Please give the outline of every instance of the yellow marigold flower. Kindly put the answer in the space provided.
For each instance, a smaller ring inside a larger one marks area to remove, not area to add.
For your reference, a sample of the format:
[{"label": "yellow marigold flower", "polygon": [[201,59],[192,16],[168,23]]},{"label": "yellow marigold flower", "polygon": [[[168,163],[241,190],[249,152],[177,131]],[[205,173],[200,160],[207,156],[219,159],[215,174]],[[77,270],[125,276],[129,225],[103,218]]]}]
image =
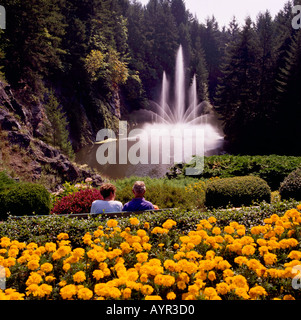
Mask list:
[{"label": "yellow marigold flower", "polygon": [[144,250],[149,251],[151,250],[152,246],[151,244],[147,243],[143,243],[142,246]]},{"label": "yellow marigold flower", "polygon": [[184,290],[187,286],[185,282],[183,281],[179,281],[177,282],[177,286],[180,290]]},{"label": "yellow marigold flower", "polygon": [[131,297],[132,290],[129,288],[125,288],[122,293],[123,299],[130,299]]},{"label": "yellow marigold flower", "polygon": [[247,264],[248,260],[247,258],[243,256],[238,256],[240,257],[236,257],[234,260],[234,262],[240,265],[240,266],[244,264]]},{"label": "yellow marigold flower", "polygon": [[215,255],[215,252],[211,250],[210,250],[206,252],[206,256],[204,257],[208,260],[210,260],[214,259]]},{"label": "yellow marigold flower", "polygon": [[88,245],[90,245],[92,242],[92,237],[89,232],[85,234],[83,238],[82,238],[84,243]]},{"label": "yellow marigold flower", "polygon": [[62,287],[66,286],[67,282],[64,280],[62,281],[60,281],[58,285],[61,287]]},{"label": "yellow marigold flower", "polygon": [[45,295],[50,295],[52,293],[52,289],[53,289],[51,285],[46,284],[42,284],[40,287],[40,291],[41,290],[43,291]]},{"label": "yellow marigold flower", "polygon": [[266,246],[262,246],[259,248],[259,252],[261,256],[263,256],[267,253],[269,253],[269,248]]},{"label": "yellow marigold flower", "polygon": [[75,249],[74,249],[72,253],[73,255],[74,256],[80,258],[82,258],[84,256],[85,252],[86,251],[82,248],[77,248]]},{"label": "yellow marigold flower", "polygon": [[56,251],[61,258],[67,255],[71,252],[71,247],[69,246],[62,246],[60,247],[59,247],[57,251]]},{"label": "yellow marigold flower", "polygon": [[238,287],[240,288],[236,288],[235,290],[235,294],[240,297],[246,300],[247,300],[251,297],[248,294],[246,289],[242,288]]},{"label": "yellow marigold flower", "polygon": [[26,295],[28,296],[32,294],[34,296],[40,296],[40,298],[43,294],[43,293],[40,289],[39,285],[35,284],[30,284],[26,289]]},{"label": "yellow marigold flower", "polygon": [[223,271],[223,276],[224,278],[231,277],[232,277],[234,273],[231,269],[227,269]]},{"label": "yellow marigold flower", "polygon": [[205,289],[203,293],[205,295],[206,299],[212,300],[211,299],[216,296],[217,296],[217,294],[216,290],[212,287],[209,287],[205,288]]},{"label": "yellow marigold flower", "polygon": [[227,261],[225,260],[221,260],[223,261],[219,261],[216,267],[218,270],[225,270],[231,268],[231,264]]},{"label": "yellow marigold flower", "polygon": [[212,224],[216,223],[216,221],[217,221],[215,217],[210,217],[208,220],[209,223]]},{"label": "yellow marigold flower", "polygon": [[267,245],[267,241],[263,239],[261,239],[261,238],[257,240],[257,244],[260,246],[266,246]]},{"label": "yellow marigold flower", "polygon": [[221,229],[219,227],[215,227],[212,229],[212,233],[216,235],[220,235],[221,233]]},{"label": "yellow marigold flower", "polygon": [[90,289],[86,288],[80,288],[77,293],[78,298],[84,300],[89,300],[93,297],[93,293]]},{"label": "yellow marigold flower", "polygon": [[70,284],[71,285],[64,286],[64,287],[60,289],[60,294],[62,298],[66,300],[67,299],[71,299],[75,294],[76,296],[77,290],[76,285]]},{"label": "yellow marigold flower", "polygon": [[26,286],[28,286],[32,284],[38,284],[42,281],[42,277],[37,273],[36,272],[32,272],[28,278],[28,280],[26,282]]},{"label": "yellow marigold flower", "polygon": [[211,282],[212,281],[216,280],[216,276],[214,271],[210,271],[208,274],[208,278]]},{"label": "yellow marigold flower", "polygon": [[63,266],[63,270],[66,272],[68,272],[71,267],[72,266],[68,263],[65,263]]},{"label": "yellow marigold flower", "polygon": [[5,248],[9,246],[10,244],[10,238],[6,237],[2,237],[0,240],[0,244],[2,248]]},{"label": "yellow marigold flower", "polygon": [[50,263],[44,263],[43,265],[42,263],[40,270],[46,273],[47,273],[51,272],[53,269],[53,265]]},{"label": "yellow marigold flower", "polygon": [[69,239],[69,235],[66,233],[60,233],[57,237],[58,240],[65,240]]},{"label": "yellow marigold flower", "polygon": [[143,273],[140,277],[140,281],[143,283],[146,283],[148,280],[148,275],[144,273],[144,275]]},{"label": "yellow marigold flower", "polygon": [[150,295],[152,294],[154,290],[153,287],[152,287],[149,285],[143,285],[143,287],[141,289],[141,293],[145,295]]},{"label": "yellow marigold flower", "polygon": [[162,227],[165,229],[171,229],[172,227],[177,225],[178,224],[174,221],[170,219],[167,220],[167,221],[163,223]]},{"label": "yellow marigold flower", "polygon": [[31,270],[35,270],[39,268],[39,262],[36,260],[32,260],[28,262],[27,265],[28,269]]},{"label": "yellow marigold flower", "polygon": [[247,245],[243,247],[242,250],[242,254],[245,255],[253,255],[255,252],[255,248],[251,245]]},{"label": "yellow marigold flower", "polygon": [[276,261],[277,263],[277,255],[270,253],[268,253],[263,256],[266,266],[267,265],[273,265]]},{"label": "yellow marigold flower", "polygon": [[176,298],[176,294],[173,292],[169,292],[166,297],[167,300],[175,300]]},{"label": "yellow marigold flower", "polygon": [[143,250],[143,249],[140,243],[136,242],[135,241],[132,245],[133,248],[135,252],[142,252]]},{"label": "yellow marigold flower", "polygon": [[102,270],[94,270],[93,272],[93,276],[96,280],[100,280],[100,279],[104,278],[104,274]]},{"label": "yellow marigold flower", "polygon": [[233,234],[235,232],[234,228],[230,226],[226,226],[224,229],[224,233],[225,232],[229,234]]},{"label": "yellow marigold flower", "polygon": [[131,225],[136,226],[140,224],[140,222],[137,218],[133,217],[132,217],[128,220],[130,220]]},{"label": "yellow marigold flower", "polygon": [[50,243],[46,243],[45,246],[46,251],[51,252],[57,251],[56,250],[56,244],[51,242]]},{"label": "yellow marigold flower", "polygon": [[267,294],[266,290],[261,286],[256,286],[254,287],[249,290],[249,294],[251,298],[252,299],[256,299],[261,296],[266,296]]},{"label": "yellow marigold flower", "polygon": [[118,225],[118,221],[114,219],[111,219],[107,221],[107,225],[109,228],[113,228],[117,226]]},{"label": "yellow marigold flower", "polygon": [[131,246],[126,242],[122,242],[120,245],[120,247],[123,253],[127,254],[128,253],[132,250]]},{"label": "yellow marigold flower", "polygon": [[216,290],[218,294],[224,295],[228,293],[230,290],[229,285],[227,283],[221,282],[223,283],[218,283],[216,286]]},{"label": "yellow marigold flower", "polygon": [[300,260],[301,258],[301,252],[299,251],[291,251],[289,255],[288,254],[288,258],[295,260]]},{"label": "yellow marigold flower", "polygon": [[76,273],[73,276],[73,280],[78,283],[80,283],[86,280],[86,276],[84,271],[80,271]]},{"label": "yellow marigold flower", "polygon": [[135,255],[137,256],[136,257],[139,263],[142,263],[148,260],[148,253],[139,253]]},{"label": "yellow marigold flower", "polygon": [[145,237],[146,235],[147,237],[147,234],[145,230],[140,229],[137,231],[137,235],[141,238]]},{"label": "yellow marigold flower", "polygon": [[237,229],[237,233],[240,237],[241,236],[245,235],[246,231],[245,228],[241,228]]},{"label": "yellow marigold flower", "polygon": [[150,227],[150,224],[147,222],[144,223],[144,228],[147,229],[151,228]]},{"label": "yellow marigold flower", "polygon": [[283,298],[283,300],[295,300],[295,298],[291,295],[285,295]]},{"label": "yellow marigold flower", "polygon": [[57,279],[53,276],[46,276],[45,279],[46,282],[51,282]]}]

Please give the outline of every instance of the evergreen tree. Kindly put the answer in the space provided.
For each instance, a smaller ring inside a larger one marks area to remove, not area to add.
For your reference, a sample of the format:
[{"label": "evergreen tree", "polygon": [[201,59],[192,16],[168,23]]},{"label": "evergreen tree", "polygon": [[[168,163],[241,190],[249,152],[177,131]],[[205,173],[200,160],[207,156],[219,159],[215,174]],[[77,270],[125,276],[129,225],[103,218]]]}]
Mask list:
[{"label": "evergreen tree", "polygon": [[258,71],[257,67],[258,51],[257,37],[252,27],[252,20],[248,18],[243,29],[240,34],[239,41],[230,43],[228,47],[226,60],[222,68],[223,73],[218,90],[216,101],[216,108],[224,122],[224,129],[227,139],[232,145],[234,150],[243,150],[245,145],[250,151],[256,142],[251,139],[256,128],[254,120],[257,116],[256,109],[258,100]]},{"label": "evergreen tree", "polygon": [[64,5],[64,0],[38,0],[32,1],[10,0],[4,0],[4,5],[7,11],[7,19],[8,23],[3,38],[6,47],[5,68],[5,72],[9,81],[14,85],[21,82],[27,83],[35,95],[39,95],[43,89],[42,79],[52,75],[54,70],[62,69],[61,57],[65,53],[61,46],[62,38],[65,32],[65,26],[63,22],[63,17],[60,11],[60,7]]},{"label": "evergreen tree", "polygon": [[53,91],[50,91],[48,97],[47,102],[45,105],[45,109],[47,117],[49,121],[49,124],[45,124],[46,131],[45,134],[45,140],[49,143],[55,147],[57,147],[65,154],[71,159],[74,159],[74,153],[71,144],[69,140],[69,133],[67,128],[69,124],[66,118],[66,114],[62,110],[61,106],[57,100]]},{"label": "evergreen tree", "polygon": [[222,44],[220,42],[220,32],[218,28],[218,24],[214,16],[210,19],[207,19],[206,26],[201,29],[201,43],[204,50],[207,64],[207,67],[209,75],[208,79],[209,89],[209,94],[211,101],[214,98],[218,80],[218,78],[220,75],[221,53]]}]

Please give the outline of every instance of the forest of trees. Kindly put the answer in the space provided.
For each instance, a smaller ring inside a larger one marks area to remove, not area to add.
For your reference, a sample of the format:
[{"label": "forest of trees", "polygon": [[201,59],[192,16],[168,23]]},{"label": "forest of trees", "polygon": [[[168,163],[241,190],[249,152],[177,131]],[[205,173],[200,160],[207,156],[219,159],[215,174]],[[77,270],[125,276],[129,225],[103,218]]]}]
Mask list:
[{"label": "forest of trees", "polygon": [[86,143],[85,135],[88,130],[92,136],[103,127],[114,128],[120,116],[127,119],[133,110],[148,108],[148,99],[157,99],[164,69],[170,75],[174,74],[175,55],[179,45],[183,46],[189,79],[196,73],[199,100],[209,100],[223,122],[228,152],[244,154],[282,154],[301,155],[301,129],[301,31],[292,28],[293,8],[301,0],[289,1],[274,18],[268,11],[260,13],[254,22],[249,17],[241,27],[234,17],[228,26],[221,27],[213,16],[202,23],[186,9],[184,0],[150,0],[146,7],[133,0],[2,0],[1,4],[6,8],[7,20],[6,30],[0,31],[0,78],[8,82],[14,89],[22,91],[29,107],[38,100],[46,105],[50,101],[65,117],[75,151]]}]

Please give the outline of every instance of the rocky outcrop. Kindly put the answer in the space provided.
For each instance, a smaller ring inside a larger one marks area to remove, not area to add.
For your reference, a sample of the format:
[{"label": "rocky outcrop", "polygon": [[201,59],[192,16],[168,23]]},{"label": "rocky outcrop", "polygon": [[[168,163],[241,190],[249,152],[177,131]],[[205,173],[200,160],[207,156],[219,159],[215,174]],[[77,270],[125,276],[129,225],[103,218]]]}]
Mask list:
[{"label": "rocky outcrop", "polygon": [[[6,139],[6,147],[19,150],[19,154],[15,152],[11,158],[10,164],[13,170],[16,165],[16,170],[23,165],[23,170],[27,170],[31,177],[31,181],[39,180],[43,171],[47,170],[57,174],[63,181],[68,181],[75,182],[84,180],[91,177],[95,186],[102,184],[102,177],[89,169],[84,169],[72,162],[63,154],[57,149],[47,144],[39,139],[41,123],[43,122],[44,115],[42,106],[36,104],[30,111],[16,100],[10,87],[0,81],[0,122],[1,140]],[[26,154],[26,159],[21,155]],[[24,163],[22,164],[22,158]]]}]

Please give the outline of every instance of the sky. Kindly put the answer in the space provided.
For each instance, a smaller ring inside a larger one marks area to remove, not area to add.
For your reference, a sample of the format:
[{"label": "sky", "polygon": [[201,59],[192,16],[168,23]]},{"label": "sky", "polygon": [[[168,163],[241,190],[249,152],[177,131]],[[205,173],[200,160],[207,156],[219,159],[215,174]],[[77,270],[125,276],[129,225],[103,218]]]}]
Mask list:
[{"label": "sky", "polygon": [[[245,19],[249,14],[254,22],[259,12],[264,12],[268,9],[273,17],[285,6],[283,5],[289,1],[287,0],[185,0],[186,7],[194,16],[196,13],[199,22],[204,23],[206,18],[214,15],[219,24],[220,27],[224,26],[229,24],[233,17],[235,15],[239,23],[244,24]],[[144,5],[148,3],[148,0],[138,0]]]}]

